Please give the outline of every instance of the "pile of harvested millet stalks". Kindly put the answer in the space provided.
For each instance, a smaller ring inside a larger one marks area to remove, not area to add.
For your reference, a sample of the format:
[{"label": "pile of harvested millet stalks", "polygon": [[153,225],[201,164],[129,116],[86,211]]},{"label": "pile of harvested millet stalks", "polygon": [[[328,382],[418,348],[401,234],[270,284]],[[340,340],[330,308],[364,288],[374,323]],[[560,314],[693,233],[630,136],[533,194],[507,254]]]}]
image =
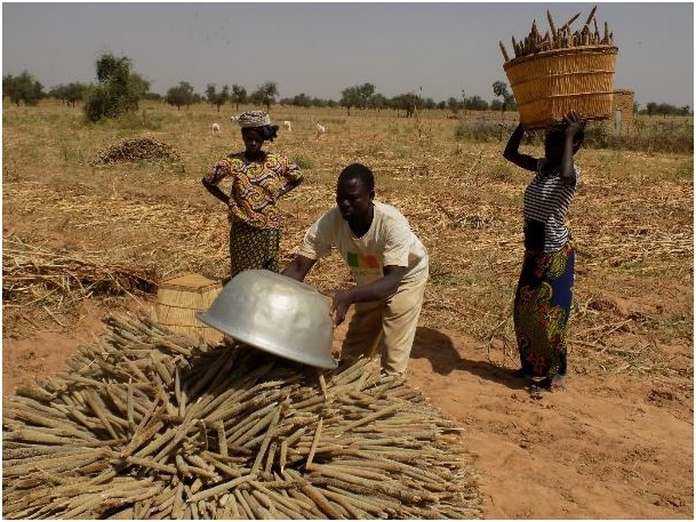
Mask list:
[{"label": "pile of harvested millet stalks", "polygon": [[[594,6],[581,29],[571,33],[571,25],[580,17],[581,13],[577,13],[557,30],[551,12],[547,10],[547,18],[551,32],[547,31],[543,37],[539,32],[535,21],[533,21],[530,33],[523,41],[518,42],[512,36],[512,47],[516,58],[550,50],[581,47],[585,46],[604,47],[614,47],[614,41],[613,32],[610,32],[606,21],[603,25],[603,34],[601,34],[595,16],[597,6]],[[500,49],[506,63],[511,60],[503,43],[499,42]]]},{"label": "pile of harvested millet stalks", "polygon": [[81,348],[68,364],[70,369],[38,387],[21,389],[6,404],[4,423],[4,515],[9,518],[230,518],[243,519],[266,518],[471,518],[480,516],[480,496],[456,428],[425,402],[421,394],[405,385],[401,378],[381,376],[375,361],[363,359],[326,374],[242,346],[210,348],[173,335],[144,318],[112,316],[107,319],[108,332],[93,345]]},{"label": "pile of harvested millet stalks", "polygon": [[152,292],[156,287],[154,270],[110,264],[92,254],[81,252],[55,251],[25,241],[16,236],[11,236],[3,240],[2,264],[3,268],[3,301],[15,304],[27,305],[32,304],[65,304],[78,301],[96,294],[121,295],[133,292]]},{"label": "pile of harvested millet stalks", "polygon": [[162,160],[171,161],[181,161],[180,155],[175,151],[173,147],[157,140],[151,137],[140,137],[142,138],[127,139],[108,147],[99,153],[93,163],[104,165],[123,162],[150,161]]}]

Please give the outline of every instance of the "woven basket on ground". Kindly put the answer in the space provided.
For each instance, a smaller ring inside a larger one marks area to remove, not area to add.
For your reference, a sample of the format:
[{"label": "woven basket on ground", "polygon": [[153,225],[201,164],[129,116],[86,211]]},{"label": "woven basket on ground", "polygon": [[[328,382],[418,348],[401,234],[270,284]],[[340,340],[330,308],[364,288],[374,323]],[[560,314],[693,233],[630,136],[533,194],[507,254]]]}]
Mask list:
[{"label": "woven basket on ground", "polygon": [[221,284],[194,273],[185,273],[173,279],[167,280],[159,286],[153,319],[176,333],[188,336],[196,340],[215,344],[223,340],[223,335],[212,328],[207,327],[196,318],[196,313],[208,309],[221,290]]},{"label": "woven basket on ground", "polygon": [[517,103],[521,123],[531,129],[547,127],[561,120],[569,111],[574,111],[584,118],[590,120],[601,120],[610,118],[612,113],[613,91],[615,63],[618,49],[612,46],[601,45],[572,48],[555,49],[517,58],[503,64]]}]

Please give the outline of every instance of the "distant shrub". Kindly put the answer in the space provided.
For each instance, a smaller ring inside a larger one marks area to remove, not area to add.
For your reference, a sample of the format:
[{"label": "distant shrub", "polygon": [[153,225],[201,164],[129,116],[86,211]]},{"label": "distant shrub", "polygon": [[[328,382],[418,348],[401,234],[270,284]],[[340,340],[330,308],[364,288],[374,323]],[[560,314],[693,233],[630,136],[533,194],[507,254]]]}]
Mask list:
[{"label": "distant shrub", "polygon": [[608,125],[589,125],[585,134],[585,147],[593,148],[672,153],[693,153],[693,122],[677,124],[670,122],[661,122],[645,125],[637,121],[633,128],[625,133],[618,134],[612,131]]},{"label": "distant shrub", "polygon": [[88,121],[95,122],[107,116],[114,117],[118,116],[118,104],[115,98],[110,95],[108,89],[102,86],[96,86],[91,89],[84,107],[85,114]]},{"label": "distant shrub", "polygon": [[127,112],[137,110],[139,100],[149,88],[150,84],[131,71],[131,61],[126,57],[118,58],[110,53],[103,53],[96,63],[98,84],[89,90],[84,108],[86,117],[90,122],[95,122],[105,118],[115,118]]},{"label": "distant shrub", "polygon": [[[590,123],[586,128],[584,146],[588,148],[676,153],[693,153],[693,124],[692,120],[680,121],[652,121],[647,124],[637,119],[634,126],[621,133],[617,133],[607,124]],[[454,129],[455,138],[460,141],[481,142],[506,142],[517,124],[511,123],[501,123],[483,120],[475,121],[462,121]],[[544,138],[544,131],[538,130],[525,136],[524,145],[542,145]]]},{"label": "distant shrub", "polygon": [[460,141],[489,142],[501,141],[509,136],[511,130],[508,130],[507,126],[493,121],[465,121],[458,124],[455,129],[455,138]]},{"label": "distant shrub", "polygon": [[309,159],[303,156],[298,156],[294,158],[294,162],[300,169],[307,170],[312,168],[313,166],[313,162]]},{"label": "distant shrub", "polygon": [[27,106],[33,106],[38,104],[39,100],[45,96],[42,84],[36,80],[29,72],[25,71],[18,76],[7,75],[3,77],[3,87],[4,95],[9,96],[11,102],[19,106],[22,102]]}]

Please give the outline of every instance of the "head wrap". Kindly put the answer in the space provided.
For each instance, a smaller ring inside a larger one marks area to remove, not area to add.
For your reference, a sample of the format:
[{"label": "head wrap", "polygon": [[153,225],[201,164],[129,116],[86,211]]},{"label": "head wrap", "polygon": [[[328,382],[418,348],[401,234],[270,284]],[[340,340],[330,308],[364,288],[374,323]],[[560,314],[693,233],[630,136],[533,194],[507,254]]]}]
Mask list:
[{"label": "head wrap", "polygon": [[247,111],[237,116],[233,116],[232,120],[237,122],[241,128],[252,128],[270,126],[271,124],[270,116],[265,111]]}]

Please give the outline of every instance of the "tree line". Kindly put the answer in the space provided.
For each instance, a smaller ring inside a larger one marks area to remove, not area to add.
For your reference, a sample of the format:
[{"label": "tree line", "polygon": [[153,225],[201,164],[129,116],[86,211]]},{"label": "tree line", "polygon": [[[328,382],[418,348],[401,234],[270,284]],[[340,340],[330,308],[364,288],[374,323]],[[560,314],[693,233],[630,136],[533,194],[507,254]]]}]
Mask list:
[{"label": "tree line", "polygon": [[[492,84],[493,100],[489,102],[477,95],[467,96],[463,90],[460,97],[450,97],[446,100],[436,101],[430,97],[423,97],[420,92],[407,92],[391,97],[383,96],[372,83],[357,84],[343,89],[339,100],[317,98],[301,93],[292,97],[280,98],[277,83],[272,81],[265,82],[249,93],[246,88],[237,84],[223,85],[219,90],[215,84],[208,84],[203,95],[198,94],[190,83],[183,81],[167,90],[164,96],[150,90],[150,83],[133,70],[132,62],[127,56],[118,57],[109,52],[101,54],[96,62],[96,83],[87,84],[78,82],[55,86],[46,93],[42,84],[26,71],[17,76],[9,75],[3,76],[3,96],[7,96],[13,104],[36,105],[42,98],[49,97],[63,101],[66,105],[74,107],[83,101],[83,109],[88,120],[97,121],[103,118],[114,117],[129,111],[137,110],[139,101],[144,99],[160,101],[179,108],[205,101],[220,110],[227,103],[235,105],[250,104],[265,106],[268,111],[275,103],[300,107],[344,107],[350,116],[352,109],[369,109],[379,111],[384,109],[401,110],[406,117],[414,116],[419,110],[430,109],[450,110],[454,115],[463,110],[485,110],[504,111],[516,109],[515,101],[505,82],[497,81]],[[649,115],[690,115],[690,106],[679,107],[666,103],[649,102],[638,112],[639,106],[635,105],[636,112]]]},{"label": "tree line", "polygon": [[634,108],[637,113],[647,115],[661,115],[666,116],[670,115],[675,116],[687,116],[692,113],[690,107],[687,105],[679,107],[666,103],[648,102],[642,109],[638,110],[639,106],[635,103]]},{"label": "tree line", "polygon": [[349,116],[351,109],[392,109],[404,112],[406,116],[413,116],[417,110],[428,109],[448,109],[455,113],[463,109],[476,110],[515,110],[514,96],[510,95],[504,82],[496,82],[493,86],[494,95],[501,98],[490,103],[478,96],[466,97],[463,92],[461,100],[451,97],[446,101],[436,102],[431,98],[424,98],[414,93],[405,93],[389,98],[377,92],[375,86],[370,83],[352,86],[343,90],[339,101],[309,96],[305,93],[278,99],[277,82],[265,82],[249,95],[244,87],[234,84],[231,88],[225,84],[219,91],[214,83],[207,85],[204,97],[197,96],[189,82],[182,82],[177,86],[169,89],[162,100],[179,108],[203,101],[217,107],[218,111],[227,102],[237,105],[249,103],[264,106],[269,110],[271,105],[278,104],[287,106],[308,107],[345,107]]}]

